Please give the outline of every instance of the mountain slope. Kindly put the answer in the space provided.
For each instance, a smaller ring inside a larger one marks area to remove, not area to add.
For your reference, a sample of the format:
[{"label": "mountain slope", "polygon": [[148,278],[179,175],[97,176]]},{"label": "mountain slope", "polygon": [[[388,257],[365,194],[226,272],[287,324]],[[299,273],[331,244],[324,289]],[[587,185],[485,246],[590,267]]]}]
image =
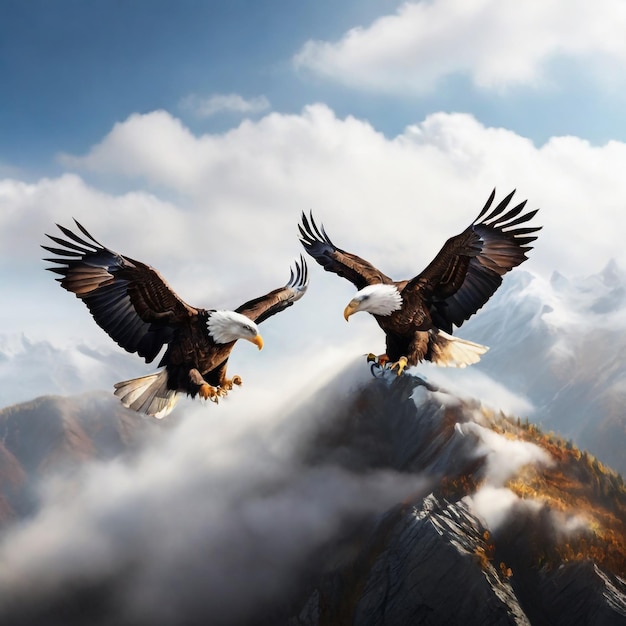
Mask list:
[{"label": "mountain slope", "polygon": [[[612,262],[599,274],[577,279],[568,279],[556,272],[548,282],[522,271],[513,272],[485,308],[457,331],[460,336],[489,346],[490,350],[472,370],[484,372],[508,389],[529,399],[534,408],[531,418],[546,430],[553,430],[562,436],[573,440],[579,447],[588,449],[622,474],[626,474],[626,458],[623,453],[626,443],[626,302],[626,274]],[[436,380],[445,381],[447,376],[462,381],[464,372],[427,372]]]},{"label": "mountain slope", "polygon": [[[386,376],[379,388],[373,383],[362,390],[350,407],[342,407],[343,425],[350,424],[346,433],[341,427],[342,417],[335,415],[330,455],[342,449],[341,438],[347,435],[371,462],[383,463],[431,477],[433,491],[425,498],[409,499],[377,520],[353,559],[335,566],[323,576],[291,624],[305,625],[378,624],[574,624],[626,624],[626,489],[621,477],[561,439],[544,435],[534,426],[497,416],[474,403],[456,403],[442,393],[426,391],[420,380],[408,376],[396,381]],[[359,442],[377,442],[375,453]],[[319,455],[319,441],[312,447]]]},{"label": "mountain slope", "polygon": [[[217,411],[200,419],[189,418],[157,436],[157,445],[145,444],[131,464],[104,463],[80,476],[72,475],[71,491],[45,491],[26,522],[9,525],[0,544],[0,622],[20,626],[98,624],[122,626],[190,626],[203,623],[295,626],[401,624],[626,624],[626,491],[622,479],[590,455],[524,421],[512,420],[477,403],[460,399],[413,376],[372,378],[361,361],[295,407],[291,404],[270,422],[257,416],[241,424],[223,422]],[[74,461],[83,460],[106,422],[116,423],[114,406],[78,398],[48,403],[52,423],[56,410],[67,425],[53,449],[69,450]],[[14,458],[47,474],[60,457],[44,446],[34,446],[29,456],[13,446]],[[13,428],[28,413],[28,406],[12,411]],[[25,443],[30,422],[24,420],[19,430]]]},{"label": "mountain slope", "polygon": [[92,461],[113,459],[138,448],[140,442],[145,442],[158,425],[154,420],[143,419],[121,406],[117,400],[102,392],[72,397],[44,396],[29,402],[0,409],[0,485],[2,491],[4,507],[0,506],[0,522],[7,522],[12,519],[32,513],[37,507],[37,491],[40,480],[49,474],[62,472],[69,476],[85,464]]}]

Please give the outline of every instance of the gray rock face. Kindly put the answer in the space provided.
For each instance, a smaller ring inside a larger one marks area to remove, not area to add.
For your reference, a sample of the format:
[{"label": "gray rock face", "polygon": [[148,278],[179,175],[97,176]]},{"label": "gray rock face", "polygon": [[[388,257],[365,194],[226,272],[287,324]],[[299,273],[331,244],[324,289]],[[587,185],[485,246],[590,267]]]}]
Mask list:
[{"label": "gray rock face", "polygon": [[[324,574],[297,615],[289,622],[291,626],[373,626],[381,624],[456,624],[460,625],[509,624],[626,624],[626,582],[623,577],[626,564],[621,556],[621,576],[605,572],[589,558],[566,563],[555,557],[548,564],[543,557],[558,550],[558,542],[563,540],[547,505],[534,509],[518,504],[497,528],[491,529],[467,506],[467,497],[484,478],[489,451],[481,449],[474,437],[460,435],[460,424],[471,422],[477,406],[441,400],[442,394],[430,392],[424,382],[411,376],[396,380],[388,376],[361,389],[358,402],[341,408],[333,417],[332,438],[313,444],[317,455],[337,455],[341,450],[341,461],[362,466],[383,464],[427,476],[436,485],[434,493],[413,502],[409,499],[376,519],[354,558]],[[353,446],[350,458],[338,443],[348,439],[347,427]],[[569,468],[559,466],[557,471],[582,476],[575,464]],[[513,423],[506,436],[522,436]],[[626,503],[626,492],[620,490],[621,507]],[[459,490],[447,486],[458,481],[462,485]]]},{"label": "gray rock face", "polygon": [[479,521],[461,504],[443,504],[430,495],[422,504],[422,509],[397,510],[386,515],[380,522],[355,561],[348,566],[325,576],[308,600],[300,614],[289,622],[290,626],[406,624],[494,625],[525,624],[558,625],[582,624],[615,625],[626,623],[626,582],[621,578],[606,574],[590,561],[528,571],[515,568],[515,574],[504,573],[484,555],[494,552]]},{"label": "gray rock face", "polygon": [[422,503],[421,508],[413,507],[407,511],[398,511],[384,550],[379,554],[367,575],[363,593],[355,608],[354,624],[413,624],[417,623],[452,624],[522,624],[528,623],[508,582],[501,577],[491,563],[482,561],[481,557],[487,549],[480,522],[463,505],[443,504],[431,495]]}]

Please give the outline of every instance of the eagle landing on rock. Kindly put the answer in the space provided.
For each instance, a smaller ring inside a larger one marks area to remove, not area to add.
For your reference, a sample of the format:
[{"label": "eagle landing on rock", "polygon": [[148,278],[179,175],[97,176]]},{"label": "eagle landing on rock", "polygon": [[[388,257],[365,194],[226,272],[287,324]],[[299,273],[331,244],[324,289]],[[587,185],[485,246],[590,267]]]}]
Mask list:
[{"label": "eagle landing on rock", "polygon": [[166,344],[167,348],[159,364],[164,369],[156,373],[115,384],[115,394],[129,408],[161,419],[172,410],[180,392],[216,402],[242,381],[238,375],[227,379],[227,361],[237,339],[246,339],[262,349],[263,343],[257,324],[290,306],[304,295],[308,284],[307,267],[302,255],[291,271],[291,277],[285,286],[243,304],[234,311],[197,308],[186,304],[168,285],[156,270],[145,264],[115,252],[96,241],[83,226],[76,222],[80,235],[63,226],[57,225],[67,239],[46,235],[62,248],[41,246],[56,256],[45,260],[60,265],[46,269],[61,275],[57,279],[63,288],[73,293],[85,303],[96,322],[119,345],[130,353],[137,353],[148,363],[152,362]]},{"label": "eagle landing on rock", "polygon": [[383,367],[389,363],[399,376],[404,369],[426,360],[442,366],[464,367],[478,361],[488,348],[475,343],[452,337],[453,326],[459,327],[485,304],[501,284],[503,275],[526,260],[526,253],[532,249],[528,244],[537,238],[534,234],[541,226],[526,226],[539,209],[524,213],[525,201],[507,210],[515,190],[492,209],[495,193],[495,188],[482,210],[472,224],[460,234],[449,239],[431,262],[420,274],[408,280],[394,281],[367,261],[334,245],[322,227],[317,226],[311,213],[309,218],[303,213],[299,229],[301,242],[308,253],[325,269],[347,279],[359,290],[344,310],[345,320],[358,311],[366,311],[373,315],[386,336],[386,353],[378,356],[368,355],[368,360],[374,360]]}]

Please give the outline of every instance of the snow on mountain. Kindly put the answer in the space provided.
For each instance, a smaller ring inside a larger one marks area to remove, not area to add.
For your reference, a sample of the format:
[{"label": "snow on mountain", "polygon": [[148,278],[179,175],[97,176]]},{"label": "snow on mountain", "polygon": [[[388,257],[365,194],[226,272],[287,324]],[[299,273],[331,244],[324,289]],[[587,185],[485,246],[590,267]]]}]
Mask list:
[{"label": "snow on mountain", "polygon": [[114,349],[108,350],[82,343],[77,343],[61,347],[46,341],[34,341],[23,335],[0,335],[0,408],[48,394],[59,394],[63,395],[81,393],[87,390],[110,390],[114,382],[140,375],[136,357]]},{"label": "snow on mountain", "polygon": [[[518,398],[518,406],[525,410],[513,412],[527,416],[544,427],[572,439],[579,447],[587,449],[620,472],[626,473],[626,461],[623,452],[626,442],[626,298],[626,274],[612,260],[599,274],[571,280],[556,272],[549,281],[522,271],[515,271],[505,278],[502,286],[489,303],[454,334],[486,345],[491,348],[473,368],[474,372],[425,369],[429,378],[450,386],[499,408],[498,390],[503,388]],[[474,394],[472,380],[480,372],[496,384],[482,384],[482,394]]]}]

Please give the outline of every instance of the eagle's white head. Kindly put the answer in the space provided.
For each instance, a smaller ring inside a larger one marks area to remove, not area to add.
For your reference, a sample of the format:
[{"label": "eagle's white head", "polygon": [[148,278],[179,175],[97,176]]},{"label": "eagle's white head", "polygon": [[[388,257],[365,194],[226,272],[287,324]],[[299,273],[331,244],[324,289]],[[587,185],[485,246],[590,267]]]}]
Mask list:
[{"label": "eagle's white head", "polygon": [[263,341],[257,326],[251,319],[237,312],[220,310],[222,311],[214,311],[209,314],[207,321],[207,326],[210,336],[218,343],[222,344],[227,343],[241,339],[245,339],[255,344],[260,350],[263,346]]},{"label": "eagle's white head", "polygon": [[353,314],[359,311],[364,311],[376,315],[387,316],[398,310],[402,307],[402,298],[398,290],[395,285],[379,284],[370,285],[360,290],[350,302],[344,310],[344,316],[346,320]]}]

